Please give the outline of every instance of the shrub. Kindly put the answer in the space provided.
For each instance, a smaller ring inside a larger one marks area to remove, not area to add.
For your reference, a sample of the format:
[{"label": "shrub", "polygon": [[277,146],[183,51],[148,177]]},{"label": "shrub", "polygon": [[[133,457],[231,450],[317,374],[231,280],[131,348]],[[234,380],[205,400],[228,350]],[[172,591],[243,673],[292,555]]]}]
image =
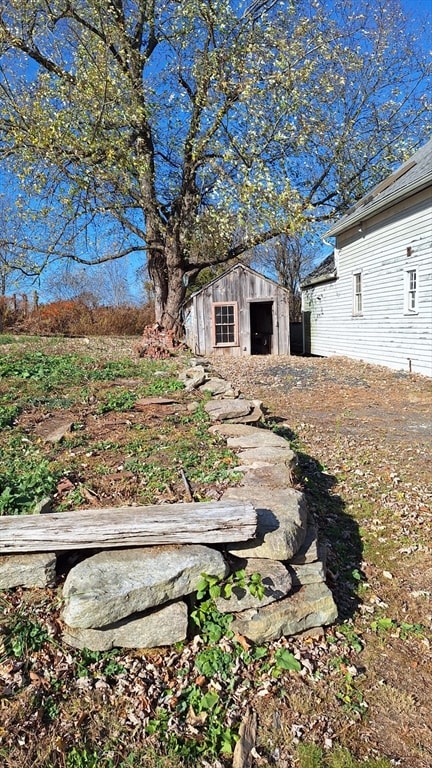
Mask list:
[{"label": "shrub", "polygon": [[148,304],[141,308],[131,306],[109,307],[96,307],[83,299],[56,301],[36,309],[20,324],[20,328],[28,333],[43,335],[87,336],[140,336],[145,326],[154,322],[154,309],[152,304]]}]

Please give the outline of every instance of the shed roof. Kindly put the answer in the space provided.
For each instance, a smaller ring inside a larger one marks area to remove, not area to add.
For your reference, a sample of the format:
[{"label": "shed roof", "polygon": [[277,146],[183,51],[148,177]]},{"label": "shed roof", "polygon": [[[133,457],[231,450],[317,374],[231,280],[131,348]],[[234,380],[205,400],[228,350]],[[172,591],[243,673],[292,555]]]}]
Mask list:
[{"label": "shed roof", "polygon": [[311,272],[301,281],[301,289],[308,287],[315,284],[326,282],[337,278],[334,252],[332,252]]},{"label": "shed roof", "polygon": [[432,184],[432,138],[409,159],[350,208],[345,215],[326,232],[326,236],[334,236],[346,230],[358,222],[366,220],[380,211],[387,208]]},{"label": "shed roof", "polygon": [[222,273],[218,275],[199,289],[193,293],[185,300],[184,304],[186,304],[199,294],[204,291],[217,282],[225,278],[229,274],[237,270],[240,271],[242,270],[250,273],[275,286],[280,290],[288,293],[287,289],[284,288],[275,281],[269,278],[248,266],[242,263],[237,263]]}]

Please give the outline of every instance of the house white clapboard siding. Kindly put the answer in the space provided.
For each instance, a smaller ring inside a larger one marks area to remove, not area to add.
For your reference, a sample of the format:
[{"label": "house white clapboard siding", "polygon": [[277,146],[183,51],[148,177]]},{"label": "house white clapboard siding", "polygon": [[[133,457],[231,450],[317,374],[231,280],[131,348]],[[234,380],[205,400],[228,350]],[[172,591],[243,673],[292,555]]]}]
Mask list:
[{"label": "house white clapboard siding", "polygon": [[302,306],[305,353],[323,356],[340,355],[432,377],[432,139],[408,161],[355,205],[347,214],[326,233],[326,237],[336,236],[335,251],[302,282]]}]

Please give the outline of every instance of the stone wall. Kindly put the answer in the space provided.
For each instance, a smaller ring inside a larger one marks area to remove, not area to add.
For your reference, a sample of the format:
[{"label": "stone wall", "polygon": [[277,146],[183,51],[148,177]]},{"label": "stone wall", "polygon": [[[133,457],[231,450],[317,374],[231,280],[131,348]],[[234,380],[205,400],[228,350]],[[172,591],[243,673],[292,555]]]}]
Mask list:
[{"label": "stone wall", "polygon": [[[242,543],[210,546],[188,544],[101,551],[85,557],[69,569],[63,589],[64,642],[76,647],[103,651],[114,647],[143,648],[169,645],[187,638],[190,608],[202,573],[224,579],[231,572],[244,568],[247,574],[260,573],[265,590],[264,598],[260,601],[246,590],[235,588],[230,599],[218,598],[218,611],[234,614],[232,629],[253,642],[265,642],[331,623],[336,619],[337,611],[332,595],[325,582],[325,555],[319,545],[316,528],[309,514],[304,494],[291,486],[297,457],[283,438],[264,428],[260,403],[247,400],[226,381],[214,377],[206,364],[196,364],[180,375],[188,389],[207,390],[213,395],[205,407],[213,423],[210,429],[222,436],[237,454],[238,462],[237,470],[244,476],[239,485],[228,489],[223,498],[250,501],[257,510],[258,524],[256,539]],[[0,588],[48,586],[55,582],[56,553],[0,556]]]}]

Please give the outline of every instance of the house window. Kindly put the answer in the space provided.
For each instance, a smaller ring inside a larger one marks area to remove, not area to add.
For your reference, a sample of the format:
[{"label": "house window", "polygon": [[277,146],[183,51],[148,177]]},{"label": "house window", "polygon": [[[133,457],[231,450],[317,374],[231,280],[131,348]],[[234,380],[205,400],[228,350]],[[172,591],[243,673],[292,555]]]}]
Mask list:
[{"label": "house window", "polygon": [[406,285],[406,311],[409,313],[413,313],[417,312],[417,290],[418,286],[417,281],[417,269],[406,270],[406,277],[405,275]]},{"label": "house window", "polygon": [[236,346],[238,342],[237,302],[231,303],[217,303],[213,305],[214,309],[213,326],[214,346]]},{"label": "house window", "polygon": [[362,274],[359,272],[353,274],[353,315],[362,315]]}]

